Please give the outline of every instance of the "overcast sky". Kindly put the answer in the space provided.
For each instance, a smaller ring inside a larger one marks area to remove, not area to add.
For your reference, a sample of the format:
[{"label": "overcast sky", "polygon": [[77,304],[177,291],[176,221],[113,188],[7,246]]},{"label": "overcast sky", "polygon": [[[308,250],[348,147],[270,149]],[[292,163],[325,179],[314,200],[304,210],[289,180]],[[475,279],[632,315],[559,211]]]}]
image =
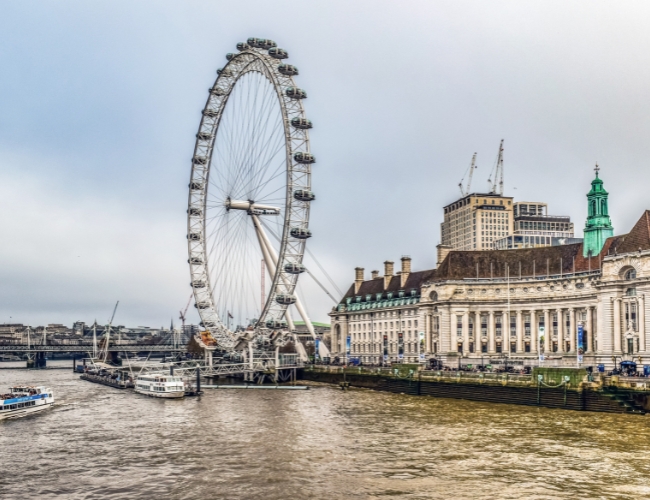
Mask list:
[{"label": "overcast sky", "polygon": [[[301,70],[296,82],[307,91],[306,114],[315,123],[310,143],[317,158],[312,184],[318,198],[312,207],[310,248],[342,289],[349,287],[356,266],[382,270],[382,261],[411,254],[415,271],[434,267],[443,207],[460,196],[457,186],[475,151],[479,157],[472,190],[485,191],[500,139],[505,139],[505,193],[519,200],[548,202],[551,214],[571,215],[580,237],[586,214],[586,197],[596,160],[600,164],[616,234],[626,233],[650,203],[647,193],[650,182],[650,6],[647,2],[493,1],[220,1],[2,1],[0,7],[0,321],[38,324],[107,321],[116,300],[121,301],[115,321],[128,325],[168,325],[190,297],[186,244],[187,187],[195,134],[208,90],[235,44],[251,36],[271,38],[290,53],[289,61]],[[305,288],[309,311],[314,320],[326,320],[332,302],[311,284]]]}]

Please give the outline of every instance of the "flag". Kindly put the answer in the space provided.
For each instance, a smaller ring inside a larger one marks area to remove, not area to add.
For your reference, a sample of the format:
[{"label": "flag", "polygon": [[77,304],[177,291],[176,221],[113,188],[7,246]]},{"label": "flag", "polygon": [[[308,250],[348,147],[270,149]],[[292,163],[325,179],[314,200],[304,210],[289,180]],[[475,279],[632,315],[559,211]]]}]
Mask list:
[{"label": "flag", "polygon": [[228,311],[227,312],[228,318],[233,319],[234,319],[233,315]]}]

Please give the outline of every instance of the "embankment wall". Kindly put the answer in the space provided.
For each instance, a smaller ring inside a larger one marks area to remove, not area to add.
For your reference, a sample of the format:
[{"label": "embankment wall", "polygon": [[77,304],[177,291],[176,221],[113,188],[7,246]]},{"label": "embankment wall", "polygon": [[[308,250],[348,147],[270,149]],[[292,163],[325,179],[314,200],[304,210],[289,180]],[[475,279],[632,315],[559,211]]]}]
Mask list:
[{"label": "embankment wall", "polygon": [[[374,374],[356,373],[346,373],[345,379],[351,386],[411,395],[439,397],[498,403],[538,406],[571,410],[622,413],[626,413],[630,411],[616,399],[600,391],[588,389],[578,390],[563,387],[557,388],[487,383],[423,380],[416,377],[411,379]],[[336,373],[305,370],[301,373],[302,379],[333,384],[338,384],[343,381],[343,373]]]}]

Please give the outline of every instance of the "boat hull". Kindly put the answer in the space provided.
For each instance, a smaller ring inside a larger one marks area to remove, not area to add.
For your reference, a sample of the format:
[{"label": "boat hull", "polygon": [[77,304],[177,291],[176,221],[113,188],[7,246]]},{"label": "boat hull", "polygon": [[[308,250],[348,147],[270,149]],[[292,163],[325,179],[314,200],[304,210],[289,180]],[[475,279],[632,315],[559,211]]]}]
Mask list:
[{"label": "boat hull", "polygon": [[0,420],[19,418],[22,417],[49,409],[53,406],[54,402],[47,402],[43,404],[31,407],[20,408],[13,410],[6,410],[0,411]]},{"label": "boat hull", "polygon": [[174,399],[179,398],[183,398],[185,394],[184,391],[155,392],[151,391],[147,391],[135,388],[136,393],[156,398]]}]

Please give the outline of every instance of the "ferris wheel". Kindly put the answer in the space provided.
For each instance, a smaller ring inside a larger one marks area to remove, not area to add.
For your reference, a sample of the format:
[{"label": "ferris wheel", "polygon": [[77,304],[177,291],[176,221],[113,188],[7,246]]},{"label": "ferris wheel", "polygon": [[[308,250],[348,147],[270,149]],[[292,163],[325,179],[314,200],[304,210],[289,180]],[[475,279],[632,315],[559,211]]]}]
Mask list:
[{"label": "ferris wheel", "polygon": [[238,53],[226,54],[227,64],[220,69],[203,110],[192,161],[188,206],[188,249],[191,280],[195,301],[204,329],[210,332],[219,347],[233,350],[244,330],[253,331],[295,330],[288,307],[295,307],[314,336],[313,329],[302,303],[296,293],[298,278],[306,269],[302,262],[307,240],[311,235],[309,224],[310,203],[316,198],[311,189],[311,170],[316,158],[310,151],[309,132],[313,125],[305,116],[303,101],[308,95],[293,82],[299,69],[284,62],[289,54],[270,39],[249,38],[246,43],[237,44]]}]

